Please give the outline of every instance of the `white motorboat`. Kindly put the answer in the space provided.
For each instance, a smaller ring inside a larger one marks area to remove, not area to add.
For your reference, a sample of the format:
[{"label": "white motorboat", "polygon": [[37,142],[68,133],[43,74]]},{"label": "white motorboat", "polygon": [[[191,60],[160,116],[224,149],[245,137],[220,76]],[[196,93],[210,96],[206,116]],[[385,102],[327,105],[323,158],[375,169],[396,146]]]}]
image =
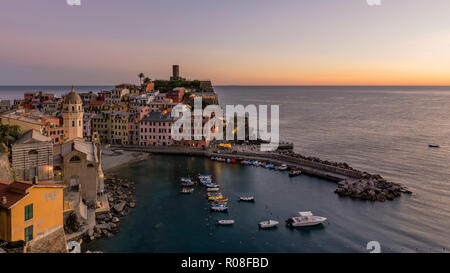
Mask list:
[{"label": "white motorboat", "polygon": [[279,171],[284,171],[288,170],[288,166],[285,164],[283,164],[277,168]]},{"label": "white motorboat", "polygon": [[269,228],[276,227],[279,223],[278,221],[272,220],[266,220],[268,221],[263,221],[259,223],[259,227],[262,228]]},{"label": "white motorboat", "polygon": [[230,219],[231,220],[219,220],[218,219],[217,224],[222,225],[232,225],[236,222],[235,221]]},{"label": "white motorboat", "polygon": [[218,184],[212,183],[207,183],[205,184],[207,188],[219,188],[220,186]]},{"label": "white motorboat", "polygon": [[242,196],[241,198],[240,196],[240,201],[252,202],[254,201],[254,197],[252,196]]},{"label": "white motorboat", "polygon": [[312,212],[308,211],[303,211],[305,212],[299,212],[300,216],[292,217],[287,220],[286,221],[287,225],[293,227],[312,226],[322,224],[325,220],[326,222],[327,218],[313,215]]},{"label": "white motorboat", "polygon": [[210,192],[216,192],[220,190],[219,187],[209,188],[208,186],[207,191]]}]

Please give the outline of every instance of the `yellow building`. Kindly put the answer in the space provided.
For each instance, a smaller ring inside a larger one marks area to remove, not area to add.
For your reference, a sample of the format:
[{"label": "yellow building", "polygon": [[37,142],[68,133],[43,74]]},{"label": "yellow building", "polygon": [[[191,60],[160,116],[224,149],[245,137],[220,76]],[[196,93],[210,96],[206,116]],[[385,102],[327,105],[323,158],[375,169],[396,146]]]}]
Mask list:
[{"label": "yellow building", "polygon": [[129,132],[128,127],[128,123],[130,114],[128,112],[124,111],[117,111],[119,112],[115,112],[110,115],[111,121],[110,120],[111,128],[111,139],[110,143],[115,144],[120,144],[127,145],[128,143],[129,138],[128,134]]},{"label": "yellow building", "polygon": [[0,239],[7,241],[18,241],[22,240],[28,242],[36,238],[41,237],[63,227],[63,185],[40,182],[36,180],[32,182],[18,181],[14,182],[0,181]]}]

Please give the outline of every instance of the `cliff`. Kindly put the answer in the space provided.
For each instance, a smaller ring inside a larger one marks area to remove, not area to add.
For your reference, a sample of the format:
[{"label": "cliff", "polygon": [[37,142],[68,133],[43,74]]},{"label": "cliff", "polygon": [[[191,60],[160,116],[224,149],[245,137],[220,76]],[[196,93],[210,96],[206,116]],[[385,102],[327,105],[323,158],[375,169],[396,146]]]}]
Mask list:
[{"label": "cliff", "polygon": [[4,143],[0,143],[0,180],[4,180],[11,181],[13,180],[13,173],[11,169],[9,160],[8,156],[9,154],[8,149]]}]

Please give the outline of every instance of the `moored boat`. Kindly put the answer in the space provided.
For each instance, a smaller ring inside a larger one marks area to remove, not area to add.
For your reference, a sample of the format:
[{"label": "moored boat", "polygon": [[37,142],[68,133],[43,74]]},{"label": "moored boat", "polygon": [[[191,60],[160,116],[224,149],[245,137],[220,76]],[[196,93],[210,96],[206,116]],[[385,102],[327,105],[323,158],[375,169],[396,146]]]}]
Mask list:
[{"label": "moored boat", "polygon": [[311,211],[307,211],[303,212],[299,212],[300,216],[292,217],[286,220],[287,225],[294,227],[313,226],[321,224],[325,221],[327,220],[327,218],[313,215]]},{"label": "moored boat", "polygon": [[195,188],[183,188],[181,191],[181,193],[186,194],[193,193],[194,189]]},{"label": "moored boat", "polygon": [[436,144],[429,144],[428,146],[431,148],[440,148],[440,146]]},{"label": "moored boat", "polygon": [[226,205],[211,205],[210,209],[213,211],[215,211],[224,212],[228,210],[228,206]]},{"label": "moored boat", "polygon": [[279,223],[278,221],[272,220],[266,220],[268,221],[263,221],[259,223],[259,227],[262,228],[269,228],[276,227]]},{"label": "moored boat", "polygon": [[283,164],[279,166],[276,168],[280,171],[284,171],[288,170],[288,166],[285,164]]},{"label": "moored boat", "polygon": [[208,187],[206,190],[209,192],[216,192],[220,190],[220,189],[221,188],[217,187],[212,188],[214,187]]},{"label": "moored boat", "polygon": [[254,196],[241,196],[239,200],[242,201],[250,202],[254,202],[255,201]]},{"label": "moored boat", "polygon": [[292,177],[301,175],[302,172],[300,170],[294,169],[295,170],[291,170],[289,173],[289,176]]},{"label": "moored boat", "polygon": [[218,220],[216,223],[220,225],[231,225],[235,223],[235,221],[231,219],[227,220]]}]

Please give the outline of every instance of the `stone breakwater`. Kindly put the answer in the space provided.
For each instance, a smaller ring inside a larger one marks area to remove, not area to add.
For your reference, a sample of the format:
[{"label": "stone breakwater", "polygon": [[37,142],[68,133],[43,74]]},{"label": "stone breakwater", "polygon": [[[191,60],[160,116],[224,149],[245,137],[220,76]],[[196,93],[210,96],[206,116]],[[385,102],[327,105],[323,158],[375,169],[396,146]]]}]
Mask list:
[{"label": "stone breakwater", "polygon": [[374,201],[378,201],[383,202],[387,200],[392,200],[399,196],[403,193],[411,194],[412,192],[405,187],[400,184],[391,182],[388,181],[379,175],[372,175],[365,173],[362,178],[356,181],[350,182],[345,180],[338,182],[338,187],[335,191],[338,195],[343,197],[346,196],[356,199]]},{"label": "stone breakwater", "polygon": [[117,146],[125,150],[153,153],[156,154],[172,154],[192,156],[215,157],[233,158],[237,160],[254,160],[263,161],[274,164],[287,164],[290,169],[300,169],[302,173],[326,179],[337,183],[338,187],[335,191],[340,197],[349,197],[353,199],[376,201],[382,202],[400,197],[402,193],[411,194],[409,190],[400,184],[388,181],[378,174],[370,174],[366,172],[355,169],[345,162],[336,162],[325,160],[315,157],[305,156],[291,151],[275,152],[264,152],[252,151],[241,149],[238,151],[222,151],[210,149],[206,150],[192,149],[184,147],[150,147],[128,146]]},{"label": "stone breakwater", "polygon": [[96,216],[96,225],[85,234],[86,240],[91,241],[100,238],[107,238],[111,237],[119,231],[119,225],[121,218],[129,214],[136,205],[135,193],[136,189],[135,182],[115,176],[105,178],[105,192],[108,196],[108,201],[111,208],[110,212],[103,213]]}]

